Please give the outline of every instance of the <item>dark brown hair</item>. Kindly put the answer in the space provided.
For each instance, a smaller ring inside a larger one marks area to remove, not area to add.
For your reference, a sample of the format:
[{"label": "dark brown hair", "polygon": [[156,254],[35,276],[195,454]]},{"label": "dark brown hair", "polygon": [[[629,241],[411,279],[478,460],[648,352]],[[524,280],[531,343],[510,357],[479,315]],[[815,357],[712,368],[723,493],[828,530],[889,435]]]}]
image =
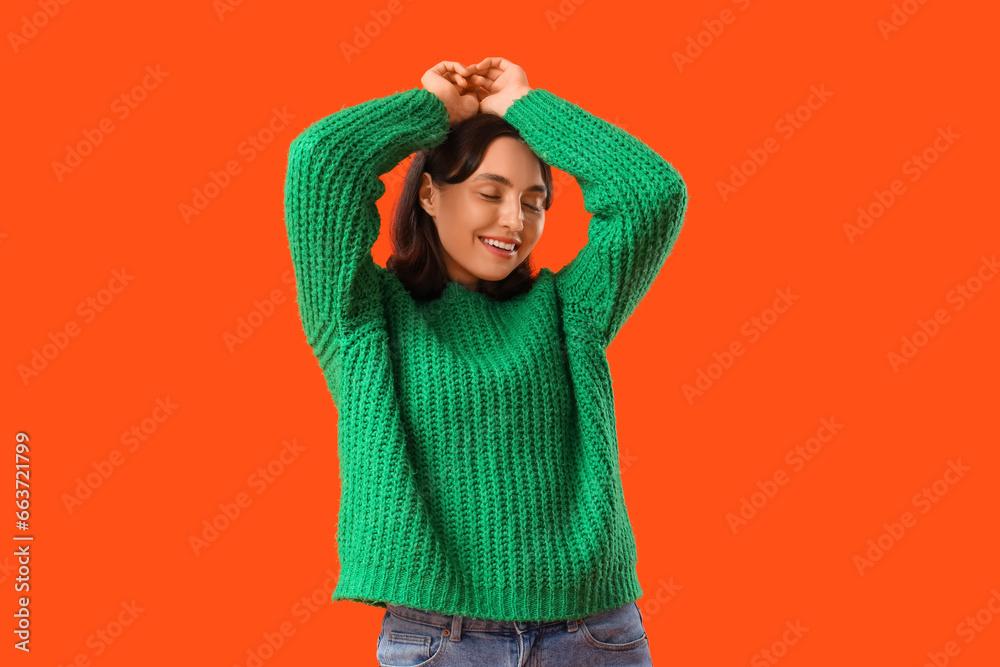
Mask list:
[{"label": "dark brown hair", "polygon": [[[507,135],[525,143],[519,132],[499,115],[488,113],[479,113],[452,126],[444,142],[427,150],[416,153],[408,169],[395,209],[391,231],[393,251],[386,263],[386,269],[393,272],[415,299],[431,300],[439,297],[449,281],[437,229],[432,218],[419,204],[419,191],[423,173],[428,172],[435,185],[462,183],[477,170],[491,141]],[[536,280],[530,253],[508,276],[498,281],[480,280],[476,290],[496,300],[506,300],[530,290]],[[538,158],[546,193],[543,209],[548,210],[552,200],[552,178],[550,166]]]}]

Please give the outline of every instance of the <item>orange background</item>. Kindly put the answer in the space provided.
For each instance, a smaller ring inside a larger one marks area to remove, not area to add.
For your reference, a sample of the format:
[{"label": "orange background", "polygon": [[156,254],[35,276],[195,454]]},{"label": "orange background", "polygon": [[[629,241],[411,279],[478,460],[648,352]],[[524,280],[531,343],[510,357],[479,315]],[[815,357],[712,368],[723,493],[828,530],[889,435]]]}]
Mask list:
[{"label": "orange background", "polygon": [[[697,2],[682,3],[530,2],[478,5],[405,0],[369,43],[347,58],[340,47],[391,3],[345,4],[241,2],[222,13],[208,0],[179,4],[69,2],[21,44],[10,43],[39,1],[13,0],[3,10],[7,195],[0,247],[7,302],[3,435],[11,462],[18,430],[31,436],[31,655],[12,649],[16,545],[0,552],[5,664],[71,665],[81,654],[95,665],[241,665],[284,625],[295,630],[263,665],[373,664],[383,610],[353,602],[329,603],[337,566],[335,534],[339,501],[336,412],[299,322],[283,215],[283,187],[288,145],[307,125],[345,106],[410,88],[438,61],[503,56],[524,67],[532,87],[550,90],[640,137],[675,166],[687,182],[690,200],[683,231],[652,289],[608,351],[614,380],[625,492],[638,543],[643,615],[655,665],[764,665],[763,650],[775,651],[782,665],[924,665],[930,653],[961,667],[1000,663],[1000,587],[997,547],[997,320],[1000,279],[986,280],[962,307],[948,296],[1000,251],[996,211],[995,6],[909,0],[916,12],[885,39],[879,28],[901,3]],[[574,180],[555,170],[561,185],[535,256],[536,266],[562,267],[584,243],[589,218]],[[61,181],[52,166],[104,118],[115,128]],[[844,227],[898,178],[906,188],[852,244]],[[187,224],[180,211],[232,159],[242,170]],[[726,517],[781,470],[787,481],[734,533]],[[197,553],[189,540],[243,492],[252,502]],[[771,137],[778,150],[725,199],[718,186]],[[908,362],[894,369],[889,357],[942,308],[948,318]],[[681,391],[736,341],[745,350],[690,402]],[[111,104],[158,65],[167,74],[124,119]],[[817,434],[824,418],[843,425],[800,470],[785,455]],[[275,107],[295,115],[249,162],[240,145],[268,125]],[[754,341],[744,324],[764,316],[782,288],[800,297]],[[400,183],[389,176],[375,258],[382,265],[389,254],[388,217]],[[73,322],[80,328],[37,372],[22,376],[35,354]],[[275,293],[281,299],[245,340],[229,345],[241,321]],[[262,487],[254,473],[277,459],[286,442],[305,448]],[[66,500],[117,451],[111,474],[74,505]],[[880,536],[887,550],[862,572],[855,563]],[[680,69],[673,58],[702,33],[703,50]],[[916,519],[890,547],[887,528],[907,511]],[[905,163],[926,151],[935,161],[913,181]],[[940,155],[932,150],[940,127],[959,135]],[[798,109],[803,120],[790,137],[775,124]],[[728,8],[734,20],[713,37],[706,26]],[[812,85],[833,95],[808,109]],[[79,304],[111,296],[91,318]],[[798,622],[809,630],[792,644],[786,626]],[[960,478],[946,475],[949,459],[969,468]],[[123,268],[132,277],[122,290],[112,278]],[[159,422],[157,400],[177,406]],[[13,484],[1,501],[12,518]],[[979,631],[959,626],[979,612]],[[937,500],[913,502],[926,486]],[[137,617],[120,614],[134,600]]]}]

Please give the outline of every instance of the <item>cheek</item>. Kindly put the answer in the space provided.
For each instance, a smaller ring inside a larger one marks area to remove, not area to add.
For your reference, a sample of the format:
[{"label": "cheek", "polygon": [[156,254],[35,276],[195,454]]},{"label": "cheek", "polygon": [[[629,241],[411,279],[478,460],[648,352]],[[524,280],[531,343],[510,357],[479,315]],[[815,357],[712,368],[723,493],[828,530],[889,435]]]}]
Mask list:
[{"label": "cheek", "polygon": [[543,222],[538,223],[533,227],[529,242],[532,246],[538,243],[542,236],[544,225],[544,220]]},{"label": "cheek", "polygon": [[476,245],[480,243],[478,236],[487,225],[475,217],[472,212],[464,211],[459,207],[449,212],[452,214],[446,219],[439,219],[438,234],[442,244],[451,255],[463,254],[475,249]]},{"label": "cheek", "polygon": [[490,210],[487,202],[478,202],[472,197],[457,197],[450,201],[447,214],[447,219],[456,230],[472,231],[481,228],[485,221],[488,225]]},{"label": "cheek", "polygon": [[438,233],[443,242],[447,240],[452,242],[465,241],[468,235],[467,229],[471,229],[470,218],[476,211],[460,198],[454,198],[442,203],[439,213],[437,223]]}]

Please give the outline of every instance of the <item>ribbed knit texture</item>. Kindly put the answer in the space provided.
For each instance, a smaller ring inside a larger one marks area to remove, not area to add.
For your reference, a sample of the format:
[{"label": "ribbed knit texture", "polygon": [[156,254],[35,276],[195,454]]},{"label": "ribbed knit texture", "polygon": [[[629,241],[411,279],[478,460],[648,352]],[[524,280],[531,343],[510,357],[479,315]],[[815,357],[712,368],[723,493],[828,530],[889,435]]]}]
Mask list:
[{"label": "ribbed knit texture", "polygon": [[442,143],[450,127],[444,102],[423,88],[415,88],[341,109],[306,128],[290,145],[285,197],[285,215],[305,337],[320,365],[337,409],[341,492],[337,539],[341,570],[332,598],[383,606],[388,602],[451,614],[503,620],[556,620],[579,618],[637,600],[642,594],[636,571],[637,552],[621,484],[612,381],[605,350],[650,287],[680,231],[688,198],[679,172],[638,138],[542,88],[516,99],[504,115],[541,159],[577,178],[590,219],[586,246],[558,273],[542,267],[532,290],[502,303],[450,281],[439,300],[414,300],[395,275],[372,261],[371,249],[381,229],[376,202],[386,191],[380,177],[412,153]]}]

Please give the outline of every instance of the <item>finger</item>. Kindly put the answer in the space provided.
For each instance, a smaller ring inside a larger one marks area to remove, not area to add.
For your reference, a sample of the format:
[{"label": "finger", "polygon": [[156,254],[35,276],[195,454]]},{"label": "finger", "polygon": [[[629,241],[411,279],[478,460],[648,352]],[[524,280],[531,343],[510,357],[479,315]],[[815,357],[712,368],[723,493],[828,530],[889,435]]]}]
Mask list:
[{"label": "finger", "polygon": [[492,89],[494,81],[478,74],[473,74],[467,78],[470,87],[479,87],[481,88]]},{"label": "finger", "polygon": [[487,64],[488,65],[482,65],[476,70],[478,74],[486,78],[491,81],[495,81],[503,75],[504,71],[497,67],[493,67]]},{"label": "finger", "polygon": [[456,72],[448,71],[443,74],[442,77],[443,78],[454,85],[461,90],[470,87],[467,79]]},{"label": "finger", "polygon": [[456,61],[443,61],[433,68],[442,75],[447,72],[468,73],[466,66]]},{"label": "finger", "polygon": [[484,68],[485,69],[477,69],[468,77],[470,81],[474,81],[487,82],[492,84],[502,73],[500,70],[494,69],[492,70]]},{"label": "finger", "polygon": [[477,69],[481,70],[483,69],[490,70],[499,69],[501,73],[513,65],[510,61],[502,57],[489,57],[482,60],[478,65]]}]

